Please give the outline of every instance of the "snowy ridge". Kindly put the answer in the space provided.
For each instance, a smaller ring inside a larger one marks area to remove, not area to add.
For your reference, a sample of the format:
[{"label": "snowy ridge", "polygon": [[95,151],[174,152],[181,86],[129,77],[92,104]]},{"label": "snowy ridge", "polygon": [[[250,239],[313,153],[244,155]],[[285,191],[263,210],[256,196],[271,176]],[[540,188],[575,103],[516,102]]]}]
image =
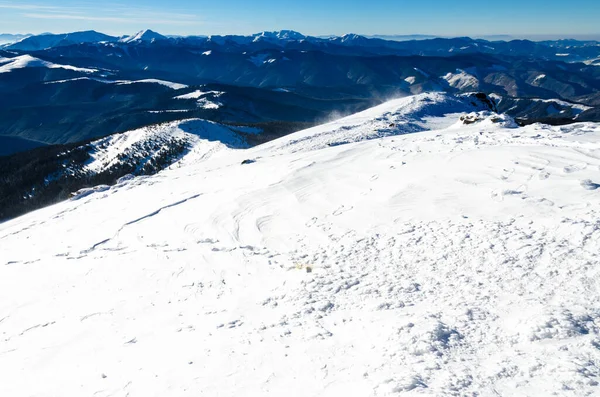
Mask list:
[{"label": "snowy ridge", "polygon": [[210,94],[217,96],[219,96],[223,94],[223,92],[219,91],[206,91],[206,92],[199,90],[197,90],[190,93],[174,97],[176,98],[174,99],[197,99]]},{"label": "snowy ridge", "polygon": [[456,73],[449,73],[442,77],[443,79],[447,81],[450,86],[461,90],[468,89],[473,90],[477,90],[479,87],[479,80],[474,75],[470,74],[463,70],[457,70]]},{"label": "snowy ridge", "polygon": [[[134,81],[126,80],[110,80],[97,78],[83,77],[69,79],[44,82],[44,84],[60,84],[74,81],[87,80],[91,80],[107,84],[127,85],[132,84],[157,84],[165,86],[174,90],[178,90],[187,88],[188,86],[184,84],[167,81],[163,80],[154,79],[132,80]],[[0,59],[0,63],[3,61]]]},{"label": "snowy ridge", "polygon": [[173,82],[156,79],[142,79],[144,80],[128,81],[118,81],[115,83],[122,84],[130,84],[143,83],[158,84],[166,86],[174,90],[177,90],[187,88],[188,86],[184,84],[176,83]]},{"label": "snowy ridge", "polygon": [[293,41],[306,39],[307,37],[300,33],[295,31],[289,30],[283,30],[279,31],[269,32],[264,32],[258,33],[253,35],[254,39],[253,41],[256,42],[261,40],[276,41]]},{"label": "snowy ridge", "polygon": [[[591,396],[597,394],[600,371],[600,222],[600,124],[583,123],[559,127],[536,125],[508,129],[502,116],[461,111],[471,100],[431,95],[393,101],[360,114],[251,149],[223,150],[208,158],[190,153],[177,165],[154,176],[129,179],[81,198],[52,206],[0,225],[0,330],[3,336],[0,353],[0,394],[14,396],[129,394],[133,396],[164,395],[382,396],[527,395]],[[406,118],[423,124],[424,132],[363,139],[375,124]],[[361,138],[329,147],[322,135],[348,126],[342,133]]]},{"label": "snowy ridge", "polygon": [[[174,153],[176,157],[169,162],[173,162],[186,154],[193,153],[197,156],[188,156],[187,161],[191,161],[192,157],[208,158],[210,154],[230,147],[241,148],[247,147],[245,143],[231,128],[210,121],[198,119],[191,119],[142,128],[119,134],[115,134],[92,142],[85,146],[91,158],[76,171],[97,174],[122,165],[128,162],[135,163],[137,170],[132,173],[136,174],[148,164],[151,164],[178,145],[180,145],[181,153]],[[66,169],[74,174],[75,170]]]},{"label": "snowy ridge", "polygon": [[81,31],[79,32],[75,32],[59,34],[54,34],[28,35],[13,43],[6,45],[5,47],[15,50],[26,51],[37,51],[80,43],[96,43],[107,42],[115,40],[117,38],[94,31]]},{"label": "snowy ridge", "polygon": [[196,99],[198,107],[205,109],[218,109],[224,105],[215,99],[219,98],[224,92],[214,90],[205,92],[201,90],[197,90],[190,93],[174,97],[176,99],[180,99],[184,100],[191,99]]},{"label": "snowy ridge", "polygon": [[474,111],[489,111],[493,108],[493,104],[484,102],[470,94],[459,96],[443,93],[427,93],[393,100],[354,115],[281,138],[266,145],[266,150],[302,151],[319,149],[331,146],[354,142],[448,127],[456,122],[456,117],[445,117],[450,114],[467,113]]},{"label": "snowy ridge", "polygon": [[534,98],[531,100],[536,101],[548,103],[555,103],[564,106],[569,107],[576,110],[580,113],[584,111],[592,109],[592,107],[580,104],[573,103],[557,99],[542,99]]},{"label": "snowy ridge", "polygon": [[0,58],[0,73],[6,73],[18,69],[30,67],[59,68],[71,70],[86,73],[94,73],[99,71],[95,69],[73,67],[75,66],[57,64],[39,59],[28,55],[22,55],[12,58]]},{"label": "snowy ridge", "polygon": [[156,40],[166,40],[167,37],[148,29],[139,32],[131,36],[127,36],[120,39],[119,41],[123,43],[148,42],[153,42]]}]

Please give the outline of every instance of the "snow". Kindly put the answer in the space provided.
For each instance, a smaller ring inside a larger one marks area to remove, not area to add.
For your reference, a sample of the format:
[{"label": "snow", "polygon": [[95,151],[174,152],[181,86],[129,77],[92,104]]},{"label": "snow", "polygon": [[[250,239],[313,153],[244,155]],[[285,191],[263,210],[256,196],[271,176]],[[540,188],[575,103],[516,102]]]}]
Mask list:
[{"label": "snow", "polygon": [[174,99],[197,99],[203,96],[212,94],[212,95],[216,96],[220,96],[225,93],[224,92],[216,91],[213,90],[205,92],[201,90],[197,90],[190,93],[174,97],[176,98]]},{"label": "snow", "polygon": [[126,36],[119,40],[119,41],[123,43],[142,42],[153,42],[158,39],[161,40],[167,38],[151,30],[146,29],[139,32],[131,36]]},{"label": "snow", "polygon": [[79,77],[77,78],[68,79],[60,80],[56,80],[52,81],[44,82],[44,84],[61,84],[76,81],[82,81],[89,80],[107,84],[116,83],[116,82],[108,80],[95,78],[85,77]]},{"label": "snow", "polygon": [[493,93],[488,95],[490,96],[489,97],[494,100],[494,101],[496,104],[497,105],[502,101],[503,97],[497,94]]},{"label": "snow", "polygon": [[166,109],[164,110],[159,110],[148,111],[146,112],[154,114],[169,113],[183,113],[191,111],[188,109]]},{"label": "snow", "polygon": [[198,99],[197,101],[198,107],[205,109],[217,109],[223,106],[223,104],[217,101],[213,100],[209,98],[202,98],[209,95],[213,97],[213,98],[217,98],[224,94],[224,92],[216,91],[207,91],[197,90],[190,93],[182,95],[175,97],[175,99]]},{"label": "snow", "polygon": [[118,84],[125,84],[146,83],[159,84],[170,88],[174,90],[177,90],[187,88],[188,86],[184,84],[176,83],[168,81],[161,80],[155,79],[142,79],[144,80],[130,81],[119,81]]},{"label": "snow", "polygon": [[307,37],[299,33],[294,31],[288,30],[269,32],[264,31],[260,33],[254,34],[250,37],[253,37],[253,42],[258,42],[264,40],[273,42],[284,41],[294,41],[299,40],[301,41]]},{"label": "snow", "polygon": [[12,58],[4,58],[1,60],[0,73],[6,73],[18,69],[30,67],[41,67],[54,69],[58,68],[70,70],[85,73],[94,73],[99,71],[95,69],[73,67],[75,66],[57,64],[39,59],[28,55],[22,55]]},{"label": "snow", "polygon": [[[183,89],[189,87],[187,85],[173,82],[155,79],[148,79],[132,81],[126,80],[120,80],[114,81],[103,79],[84,77],[77,78],[61,80],[58,80],[46,82],[43,84],[57,84],[70,82],[74,81],[85,80],[92,80],[103,83],[108,84],[126,85],[139,83],[144,84],[159,84],[170,88],[174,90],[178,90]],[[175,98],[180,99],[178,98],[184,99],[186,95],[183,95]],[[208,93],[216,93],[216,91],[212,91]]]},{"label": "snow", "polygon": [[595,58],[597,59],[592,59],[584,61],[585,64],[587,65],[596,66],[600,66],[600,58]]},{"label": "snow", "polygon": [[94,173],[99,173],[121,162],[120,156],[127,154],[137,145],[147,142],[165,142],[174,138],[186,141],[196,146],[196,154],[199,149],[205,151],[203,158],[208,153],[225,148],[223,144],[218,142],[208,143],[200,138],[215,140],[215,136],[221,141],[240,147],[246,146],[241,142],[236,141],[235,135],[230,128],[209,121],[194,119],[172,122],[156,126],[146,127],[120,134],[112,135],[90,143],[90,159],[85,166],[85,170]]},{"label": "snow", "polygon": [[280,40],[299,40],[307,38],[302,34],[298,32],[290,30],[282,30],[280,31],[268,32],[264,31],[260,33],[254,35],[255,37],[254,41],[259,38],[268,38]]},{"label": "snow", "polygon": [[198,107],[205,109],[218,109],[223,106],[222,103],[208,99],[209,98],[201,98],[197,101]]},{"label": "snow", "polygon": [[532,84],[540,84],[542,80],[546,78],[546,76],[545,74],[541,74],[537,76],[536,76],[534,80],[533,79]]},{"label": "snow", "polygon": [[[571,108],[574,114],[579,114],[585,111],[592,109],[592,107],[580,104],[569,102],[563,100],[557,99],[549,99],[533,98],[529,98],[525,100],[530,100],[536,102],[540,102],[552,104],[557,104],[561,106]],[[524,99],[515,99],[518,102]],[[558,112],[558,109],[554,109],[556,110],[554,113]]]},{"label": "snow", "polygon": [[[323,396],[450,395],[597,395],[600,372],[600,262],[600,177],[600,124],[585,123],[553,127],[538,124],[510,129],[480,113],[483,121],[463,126],[454,110],[465,101],[438,93],[396,100],[348,118],[288,136],[251,149],[206,149],[220,143],[199,138],[190,153],[174,166],[154,176],[126,179],[117,184],[0,224],[0,374],[0,394],[8,396],[93,395],[168,396],[223,395]],[[403,121],[421,125],[420,133],[371,136],[371,127]],[[319,137],[355,136],[345,144],[321,145]]]},{"label": "snow", "polygon": [[592,109],[593,108],[585,105],[573,103],[557,99],[547,99],[533,98],[535,99],[530,99],[537,102],[553,103],[558,104],[562,106],[569,107],[575,110],[577,112],[575,113],[580,113],[584,111]]},{"label": "snow", "polygon": [[468,89],[477,89],[479,86],[479,82],[477,78],[463,70],[457,69],[456,73],[447,73],[442,79],[446,80],[450,86],[461,90]]},{"label": "snow", "polygon": [[353,142],[423,131],[434,128],[446,128],[455,123],[456,119],[452,117],[445,117],[449,114],[467,113],[473,110],[483,110],[483,107],[473,107],[468,97],[458,96],[442,93],[427,93],[393,100],[373,108],[339,120],[289,135],[271,143],[267,143],[264,147],[271,147],[273,152],[284,150],[294,152],[321,149]]}]

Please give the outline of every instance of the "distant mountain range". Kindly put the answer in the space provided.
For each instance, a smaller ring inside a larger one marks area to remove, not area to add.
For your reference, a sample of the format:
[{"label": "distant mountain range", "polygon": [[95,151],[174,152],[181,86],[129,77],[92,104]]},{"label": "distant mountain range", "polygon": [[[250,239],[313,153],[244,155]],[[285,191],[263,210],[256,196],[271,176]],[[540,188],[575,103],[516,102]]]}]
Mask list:
[{"label": "distant mountain range", "polygon": [[285,132],[367,108],[390,98],[432,91],[459,93],[478,91],[495,95],[499,109],[526,123],[538,121],[561,123],[584,120],[600,120],[600,42],[594,41],[561,40],[536,42],[526,40],[494,41],[466,38],[434,38],[414,36],[400,42],[400,37],[373,38],[352,34],[330,37],[312,37],[293,31],[262,32],[247,36],[205,36],[167,37],[148,29],[129,36],[116,37],[93,31],[30,36],[0,47],[0,142],[7,143],[0,154],[9,154],[39,145],[72,143],[158,123],[194,117],[232,124],[270,124]]},{"label": "distant mountain range", "polygon": [[130,36],[116,37],[93,31],[89,31],[59,34],[46,34],[27,37],[23,36],[15,43],[3,44],[5,50],[38,51],[81,44],[121,44],[136,45],[154,43],[159,46],[171,46],[212,50],[231,53],[266,50],[290,50],[321,51],[332,54],[359,55],[393,55],[448,56],[477,53],[513,56],[526,56],[552,60],[560,60],[569,62],[583,61],[600,57],[600,49],[599,42],[594,40],[579,41],[575,40],[547,40],[543,41],[513,40],[508,35],[487,36],[487,40],[464,37],[458,38],[443,38],[425,35],[379,35],[367,37],[355,34],[347,34],[342,36],[320,37],[306,36],[298,32],[287,30],[272,32],[262,32],[247,36],[232,35],[220,36],[165,36],[151,30],[144,30]]},{"label": "distant mountain range", "polygon": [[28,37],[33,36],[30,34],[14,34],[0,33],[0,46],[3,45],[14,43]]}]

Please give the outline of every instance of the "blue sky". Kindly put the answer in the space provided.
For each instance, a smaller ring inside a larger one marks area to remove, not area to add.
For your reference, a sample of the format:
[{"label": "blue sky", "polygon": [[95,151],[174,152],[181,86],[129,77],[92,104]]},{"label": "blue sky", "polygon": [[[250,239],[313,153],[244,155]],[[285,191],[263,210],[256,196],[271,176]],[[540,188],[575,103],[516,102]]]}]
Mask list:
[{"label": "blue sky", "polygon": [[367,34],[428,34],[446,36],[509,34],[519,36],[540,34],[559,35],[600,34],[600,0],[504,0],[496,1],[474,0],[318,0],[291,1],[287,0],[135,0],[116,2],[57,0],[24,0],[14,1],[0,0],[0,33],[20,33],[63,32],[92,29],[115,35],[128,34],[147,28],[166,34],[247,34],[267,30],[293,29],[305,34],[318,35],[352,33]]}]

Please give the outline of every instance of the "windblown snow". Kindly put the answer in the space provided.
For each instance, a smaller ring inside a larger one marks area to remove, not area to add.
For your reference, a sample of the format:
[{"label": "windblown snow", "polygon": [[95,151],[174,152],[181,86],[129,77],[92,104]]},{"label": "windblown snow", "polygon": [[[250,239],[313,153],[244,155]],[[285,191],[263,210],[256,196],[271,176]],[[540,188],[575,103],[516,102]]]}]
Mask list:
[{"label": "windblown snow", "polygon": [[517,129],[509,118],[483,111],[467,97],[427,94],[393,101],[345,119],[291,135],[251,149],[221,148],[206,159],[201,148],[210,143],[198,136],[194,152],[156,176],[134,178],[76,200],[60,203],[0,225],[0,394],[4,396],[199,396],[280,395],[293,396],[482,395],[598,396],[600,376],[600,125],[587,123],[556,127],[537,124]]}]

